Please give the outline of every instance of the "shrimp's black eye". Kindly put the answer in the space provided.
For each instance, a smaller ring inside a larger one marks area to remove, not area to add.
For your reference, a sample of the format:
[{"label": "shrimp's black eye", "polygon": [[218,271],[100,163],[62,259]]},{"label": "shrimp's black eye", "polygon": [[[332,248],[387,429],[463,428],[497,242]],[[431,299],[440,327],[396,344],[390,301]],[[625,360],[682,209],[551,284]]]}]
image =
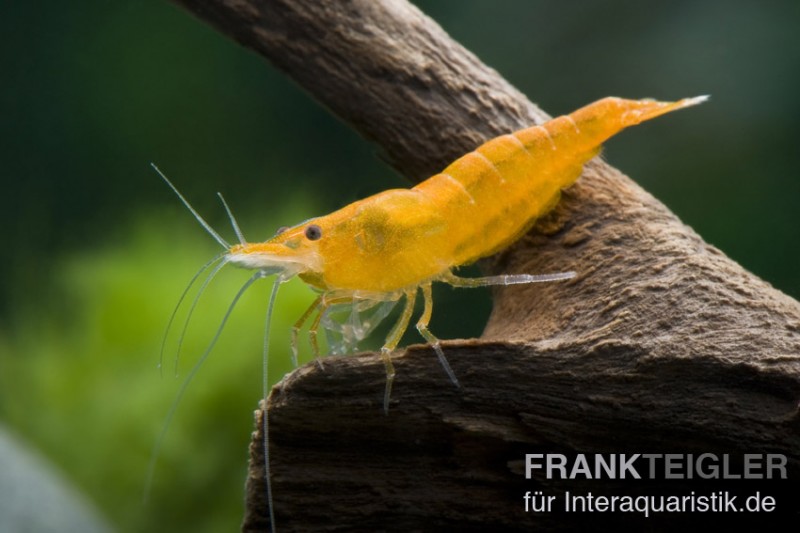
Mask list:
[{"label": "shrimp's black eye", "polygon": [[282,226],[277,229],[275,234],[276,236],[281,234],[290,228],[287,226]]},{"label": "shrimp's black eye", "polygon": [[322,232],[321,228],[317,225],[309,225],[305,230],[305,234],[306,238],[313,241],[321,238]]}]

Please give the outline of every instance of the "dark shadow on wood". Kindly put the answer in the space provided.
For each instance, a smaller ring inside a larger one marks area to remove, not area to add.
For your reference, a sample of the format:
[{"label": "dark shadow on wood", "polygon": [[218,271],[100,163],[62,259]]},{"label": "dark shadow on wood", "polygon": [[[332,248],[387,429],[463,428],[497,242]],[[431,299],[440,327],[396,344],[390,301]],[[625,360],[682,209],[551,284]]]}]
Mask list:
[{"label": "dark shadow on wood", "polygon": [[[694,486],[678,482],[563,481],[524,477],[524,454],[554,452],[785,453],[791,480],[800,479],[800,304],[749,273],[701,238],[634,182],[600,160],[594,160],[552,213],[512,248],[485,262],[491,273],[539,273],[575,270],[579,275],[572,281],[496,290],[493,313],[481,339],[444,342],[444,349],[463,387],[455,390],[429,348],[415,345],[396,355],[397,375],[389,417],[381,412],[384,366],[374,353],[326,360],[324,371],[309,365],[285,377],[270,396],[271,446],[276,523],[283,530],[505,530],[558,529],[582,524],[597,529],[631,523],[632,515],[525,514],[522,498],[526,491],[620,494],[680,493]],[[196,15],[267,59],[382,150],[385,159],[414,182],[428,177],[486,139],[545,120],[548,116],[415,8],[403,1],[235,0],[206,2],[177,0]],[[244,530],[267,530],[261,437],[258,431],[253,440]],[[667,515],[670,527],[697,520],[697,514]],[[666,528],[667,520],[643,522],[650,529]]]}]

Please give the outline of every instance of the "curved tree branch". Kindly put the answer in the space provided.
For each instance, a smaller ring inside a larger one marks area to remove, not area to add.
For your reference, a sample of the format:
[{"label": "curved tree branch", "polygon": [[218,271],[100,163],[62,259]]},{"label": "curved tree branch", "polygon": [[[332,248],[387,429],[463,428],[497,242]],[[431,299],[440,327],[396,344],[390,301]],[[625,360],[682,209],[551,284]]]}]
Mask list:
[{"label": "curved tree branch", "polygon": [[[311,364],[289,375],[271,392],[270,407],[273,485],[277,523],[287,529],[417,529],[556,528],[597,517],[524,513],[522,498],[525,491],[612,490],[619,485],[573,481],[569,486],[540,477],[527,481],[523,475],[524,454],[538,451],[640,453],[644,451],[784,453],[788,458],[789,477],[800,478],[800,304],[740,267],[685,226],[659,202],[606,163],[594,159],[557,208],[516,245],[486,262],[489,271],[534,273],[575,270],[579,276],[568,282],[496,290],[492,315],[481,340],[444,342],[444,348],[463,388],[453,389],[428,346],[412,346],[396,357],[397,377],[388,418],[380,409],[385,374],[380,358],[373,354],[327,360],[324,371]],[[545,120],[548,116],[406,1],[258,0],[175,0],[215,27],[270,60],[324,105],[381,148],[387,161],[415,182],[428,177],[486,139]],[[260,431],[253,439],[245,530],[267,529]],[[663,490],[658,484],[626,490]]]}]

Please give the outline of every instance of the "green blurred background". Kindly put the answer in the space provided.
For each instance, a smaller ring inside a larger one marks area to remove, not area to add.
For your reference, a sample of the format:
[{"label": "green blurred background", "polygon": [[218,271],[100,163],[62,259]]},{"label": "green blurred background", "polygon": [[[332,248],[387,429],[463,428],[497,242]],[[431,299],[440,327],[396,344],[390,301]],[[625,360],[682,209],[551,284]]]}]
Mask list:
[{"label": "green blurred background", "polygon": [[[91,1],[5,4],[0,19],[0,121],[3,207],[0,216],[4,245],[0,269],[0,421],[31,449],[49,459],[116,529],[124,531],[231,531],[239,526],[252,413],[261,395],[261,336],[269,282],[249,292],[182,402],[163,444],[148,505],[140,503],[149,453],[179,384],[206,345],[246,272],[225,270],[203,298],[187,334],[177,380],[173,377],[174,340],[169,344],[163,378],[157,369],[161,337],[173,307],[193,272],[219,250],[148,166],[155,161],[221,234],[232,235],[214,192],[223,191],[248,237],[260,241],[278,227],[326,212],[370,193],[407,184],[374,156],[374,149],[264,62],[167,1]],[[551,114],[564,113],[606,95],[668,99],[711,93],[710,103],[638,128],[609,143],[604,156],[659,198],[706,239],[752,271],[794,297],[800,296],[799,256],[800,166],[797,146],[800,133],[800,3],[728,1],[633,2],[480,1],[440,2],[417,2],[450,33]],[[487,293],[469,294],[440,290],[432,329],[443,338],[478,336],[490,308]],[[274,323],[271,374],[275,380],[291,368],[285,355],[288,329],[312,296],[299,282],[282,290]]]}]

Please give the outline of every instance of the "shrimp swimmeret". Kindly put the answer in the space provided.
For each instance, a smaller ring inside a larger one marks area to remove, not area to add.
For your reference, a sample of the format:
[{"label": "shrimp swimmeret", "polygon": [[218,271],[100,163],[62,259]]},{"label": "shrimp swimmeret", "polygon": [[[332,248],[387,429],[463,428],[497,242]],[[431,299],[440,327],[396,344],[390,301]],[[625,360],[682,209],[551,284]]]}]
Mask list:
[{"label": "shrimp swimmeret", "polygon": [[[453,269],[497,252],[514,242],[558,202],[561,190],[570,186],[580,175],[585,163],[600,152],[601,144],[626,127],[705,101],[706,95],[669,102],[608,97],[546,123],[497,137],[456,160],[440,173],[409,189],[388,190],[343,207],[332,213],[283,229],[264,243],[247,243],[228,209],[239,243],[231,246],[202,219],[165,176],[165,180],[204,227],[225,249],[201,290],[224,265],[231,264],[256,271],[235,298],[223,320],[223,327],[235,302],[254,281],[273,274],[277,275],[269,307],[271,311],[278,285],[295,275],[321,293],[293,327],[292,348],[296,363],[298,331],[311,319],[308,333],[314,353],[318,356],[317,335],[320,325],[333,341],[333,352],[344,352],[367,335],[387,314],[394,303],[405,300],[400,316],[380,349],[387,374],[382,407],[388,411],[395,370],[390,355],[409,326],[418,292],[422,293],[424,309],[415,326],[423,338],[431,344],[451,381],[458,387],[458,380],[449,365],[438,340],[428,328],[432,312],[431,283],[442,282],[457,287],[522,284],[570,279],[575,272],[551,274],[512,274],[465,279],[454,274]],[[350,319],[340,322],[333,316],[347,305]],[[207,355],[219,335],[219,330],[201,360]]]}]

